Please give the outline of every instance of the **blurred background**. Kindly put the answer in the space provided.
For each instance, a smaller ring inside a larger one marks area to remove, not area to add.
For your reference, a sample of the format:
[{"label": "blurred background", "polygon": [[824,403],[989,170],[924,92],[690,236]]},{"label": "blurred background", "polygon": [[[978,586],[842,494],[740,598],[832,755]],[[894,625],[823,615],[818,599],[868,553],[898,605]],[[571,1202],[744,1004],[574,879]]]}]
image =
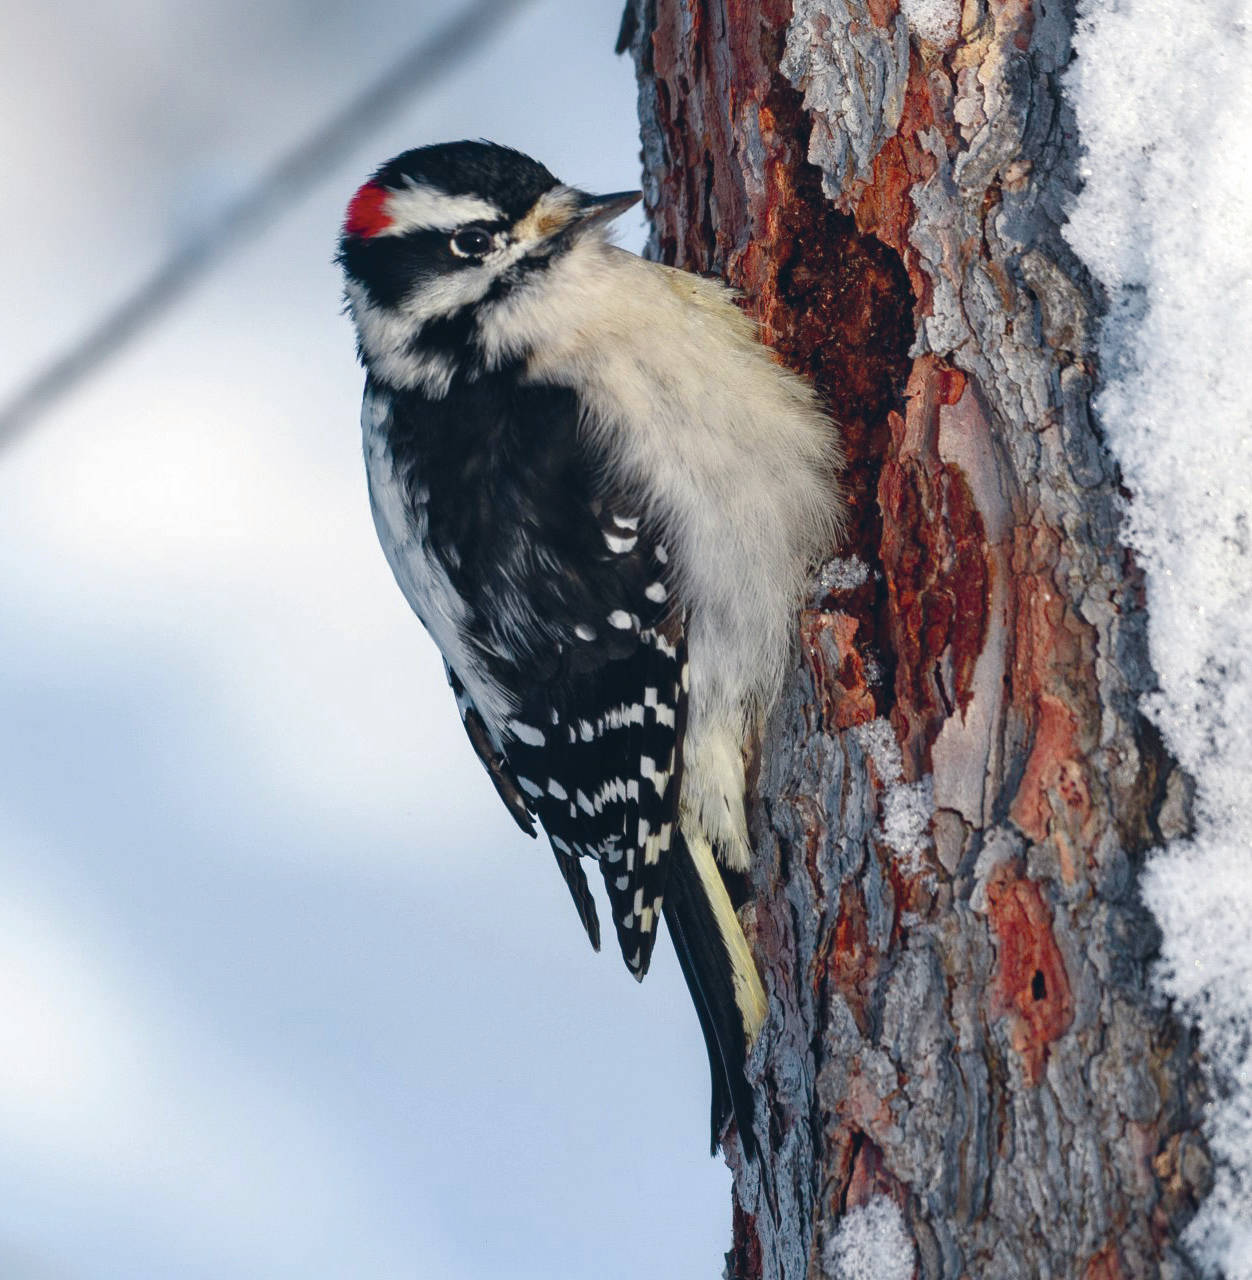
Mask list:
[{"label": "blurred background", "polygon": [[[566,181],[607,192],[639,181],[633,66],[613,54],[621,0],[537,0],[516,6],[356,145],[105,368],[0,448],[0,1280],[130,1277],[694,1278],[718,1276],[730,1233],[727,1171],[707,1155],[708,1078],[698,1025],[666,943],[642,987],[631,981],[612,944],[592,955],[548,851],[515,830],[465,742],[436,652],[395,588],[375,540],[365,495],[358,422],[361,382],[332,255],[345,202],[377,163],[413,145],[479,135],[530,151]],[[425,0],[194,3],[187,0],[6,5],[0,65],[4,279],[0,404],[198,233],[281,156],[457,10]],[[621,242],[640,248],[643,224],[626,218]]]}]

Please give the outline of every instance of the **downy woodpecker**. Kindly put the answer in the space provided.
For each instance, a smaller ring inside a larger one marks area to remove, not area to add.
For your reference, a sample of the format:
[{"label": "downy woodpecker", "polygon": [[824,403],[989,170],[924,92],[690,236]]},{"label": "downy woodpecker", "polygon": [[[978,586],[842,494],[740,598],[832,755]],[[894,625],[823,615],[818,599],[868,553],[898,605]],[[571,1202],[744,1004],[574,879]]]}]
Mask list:
[{"label": "downy woodpecker", "polygon": [[440,648],[464,726],[502,800],[524,832],[542,824],[592,945],[599,949],[599,920],[580,859],[598,863],[625,964],[642,980],[664,915],[701,1023],[713,1077],[713,1149],[733,1109],[746,1153],[755,1150],[751,1097],[743,1066],[766,1015],[766,996],[719,868],[744,871],[752,854],[745,814],[744,749],[777,692],[790,660],[796,610],[813,560],[832,547],[840,517],[838,438],[808,384],[778,364],[723,285],[643,260],[607,242],[608,223],[640,199],[638,191],[596,197],[563,184],[531,157],[487,142],[464,141],[410,150],[382,166],[351,198],[338,250],[366,379],[362,419],[369,490],[377,533],[401,590]]}]

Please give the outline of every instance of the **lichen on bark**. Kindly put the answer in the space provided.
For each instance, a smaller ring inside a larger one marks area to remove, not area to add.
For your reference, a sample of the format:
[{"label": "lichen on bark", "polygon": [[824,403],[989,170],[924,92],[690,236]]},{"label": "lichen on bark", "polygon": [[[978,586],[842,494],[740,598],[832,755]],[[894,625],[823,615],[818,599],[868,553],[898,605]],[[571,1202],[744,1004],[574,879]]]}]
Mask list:
[{"label": "lichen on bark", "polygon": [[[762,1161],[746,1165],[730,1142],[735,1201],[728,1277],[792,1280],[827,1275],[840,1216],[885,1195],[903,1211],[921,1276],[1184,1276],[1192,1271],[1175,1244],[1207,1181],[1188,1038],[1149,994],[1145,976],[1158,936],[1135,891],[1140,861],[1187,787],[1136,706],[1154,679],[1146,658],[1140,578],[1119,539],[1118,477],[1089,415],[1098,297],[1058,233],[1075,176],[1076,136],[1057,81],[1070,55],[1073,9],[1032,0],[969,0],[939,11],[882,0],[630,0],[622,30],[639,72],[645,189],[655,258],[729,279],[784,360],[814,379],[846,441],[851,518],[842,568],[826,574],[801,618],[798,669],[761,743],[755,786],[756,867],[744,921],[771,995],[771,1017],[755,1055]],[[916,815],[919,796],[932,805],[923,841],[901,840],[892,812]]]}]

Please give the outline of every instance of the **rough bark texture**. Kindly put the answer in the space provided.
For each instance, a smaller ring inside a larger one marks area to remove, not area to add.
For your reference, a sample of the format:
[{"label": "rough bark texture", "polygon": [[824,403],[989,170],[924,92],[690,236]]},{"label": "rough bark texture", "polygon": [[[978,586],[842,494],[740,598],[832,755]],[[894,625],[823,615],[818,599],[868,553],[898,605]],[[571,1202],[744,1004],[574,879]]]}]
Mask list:
[{"label": "rough bark texture", "polygon": [[744,921],[771,995],[772,1015],[754,1059],[763,1160],[750,1166],[728,1145],[736,1182],[731,1280],[838,1276],[835,1233],[842,1216],[882,1194],[900,1206],[922,1277],[1149,1277],[1193,1274],[1174,1242],[1205,1188],[1209,1161],[1198,1137],[1190,1042],[1146,989],[1146,970],[1158,938],[1135,890],[1142,853],[1187,825],[1189,786],[1135,706],[1150,684],[1137,569],[1118,540],[1118,477],[1090,417],[1094,290],[1057,232],[1075,178],[1076,136],[1057,81],[1070,55],[1072,6],[1017,0],[914,3],[874,0],[630,0],[621,37],[638,64],[647,200],[658,259],[731,280],[784,360],[816,380],[847,440],[852,521],[842,560],[829,565],[802,625],[802,667],[765,735],[756,784],[757,869]]}]

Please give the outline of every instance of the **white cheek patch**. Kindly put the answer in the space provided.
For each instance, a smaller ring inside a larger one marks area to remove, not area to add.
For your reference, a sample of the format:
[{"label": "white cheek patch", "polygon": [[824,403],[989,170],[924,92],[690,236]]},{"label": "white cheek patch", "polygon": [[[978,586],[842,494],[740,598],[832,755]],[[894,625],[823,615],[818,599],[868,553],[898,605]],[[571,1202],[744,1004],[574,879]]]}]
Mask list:
[{"label": "white cheek patch", "polygon": [[[498,275],[531,254],[545,241],[552,239],[573,222],[580,206],[580,193],[570,187],[558,186],[544,193],[510,231],[510,241],[485,260]],[[519,290],[483,308],[479,317],[477,341],[487,367],[491,369],[525,349],[530,332],[526,311],[533,292],[524,283]]]},{"label": "white cheek patch", "polygon": [[375,372],[390,385],[403,389],[420,389],[433,398],[440,398],[446,394],[451,384],[454,370],[448,359],[440,353],[415,350],[412,344],[413,331],[412,323],[403,310],[390,310],[377,307],[370,302],[364,288],[353,280],[346,282],[345,293],[364,353]]},{"label": "white cheek patch", "polygon": [[487,258],[482,265],[464,266],[450,274],[431,277],[418,281],[410,293],[394,310],[402,320],[410,339],[426,322],[448,316],[481,300],[491,288],[495,278],[492,258]]},{"label": "white cheek patch", "polygon": [[469,195],[452,195],[429,186],[414,183],[403,189],[392,192],[386,204],[386,213],[390,221],[385,228],[376,233],[381,236],[398,236],[417,230],[446,230],[450,232],[468,223],[479,221],[491,222],[499,220],[505,216],[498,206],[480,197]]}]

